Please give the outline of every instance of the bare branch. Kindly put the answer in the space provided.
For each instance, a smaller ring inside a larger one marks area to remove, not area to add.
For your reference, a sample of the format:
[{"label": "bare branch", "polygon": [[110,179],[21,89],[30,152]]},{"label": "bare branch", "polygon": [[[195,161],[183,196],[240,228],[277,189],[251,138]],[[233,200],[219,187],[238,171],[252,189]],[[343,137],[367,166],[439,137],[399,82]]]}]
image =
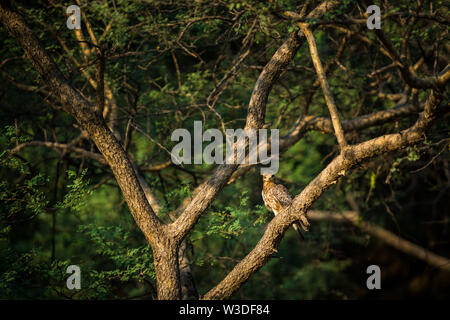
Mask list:
[{"label": "bare branch", "polygon": [[[203,299],[227,299],[244,284],[249,278],[253,274],[261,268],[277,250],[279,244],[287,228],[303,214],[307,212],[312,205],[321,195],[351,168],[364,161],[376,156],[403,148],[421,140],[425,132],[436,118],[436,111],[442,99],[441,93],[432,92],[428,98],[424,109],[419,118],[413,126],[398,133],[381,136],[356,145],[349,146],[338,156],[312,181],[303,190],[300,194],[295,197],[291,205],[278,215],[269,223],[263,236],[253,250],[242,260],[231,271],[220,283],[206,294]],[[447,103],[445,107],[448,112],[449,107]]]},{"label": "bare branch", "polygon": [[315,40],[313,35],[308,25],[304,23],[299,23],[299,27],[300,26],[307,40],[310,50],[312,60],[316,70],[319,81],[321,85],[328,108],[330,113],[335,134],[337,138],[341,151],[348,145],[345,139],[344,133],[339,117],[338,111],[332,94],[319,56]]},{"label": "bare branch", "polygon": [[0,20],[11,34],[20,44],[32,64],[41,76],[44,82],[53,93],[62,102],[64,109],[74,117],[89,134],[112,169],[136,221],[151,242],[156,242],[156,237],[161,231],[161,224],[149,205],[141,188],[128,157],[119,143],[100,117],[93,110],[93,106],[82,97],[80,93],[71,86],[48,55],[43,47],[23,20],[21,16],[12,10],[9,1],[1,1],[0,6]]}]

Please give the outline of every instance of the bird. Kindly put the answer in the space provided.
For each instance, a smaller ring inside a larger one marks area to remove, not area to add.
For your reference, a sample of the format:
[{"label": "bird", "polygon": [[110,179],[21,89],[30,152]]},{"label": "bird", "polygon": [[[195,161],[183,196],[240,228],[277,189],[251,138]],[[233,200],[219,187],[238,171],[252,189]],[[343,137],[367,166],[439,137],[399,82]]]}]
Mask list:
[{"label": "bird", "polygon": [[[262,197],[265,205],[269,210],[273,212],[275,216],[289,206],[290,206],[293,200],[291,195],[286,187],[280,183],[277,183],[273,174],[263,174],[263,180]],[[304,237],[301,230],[309,231],[310,224],[307,219],[303,213],[300,218],[300,219],[294,222],[292,226],[299,236],[301,241],[304,241]]]}]

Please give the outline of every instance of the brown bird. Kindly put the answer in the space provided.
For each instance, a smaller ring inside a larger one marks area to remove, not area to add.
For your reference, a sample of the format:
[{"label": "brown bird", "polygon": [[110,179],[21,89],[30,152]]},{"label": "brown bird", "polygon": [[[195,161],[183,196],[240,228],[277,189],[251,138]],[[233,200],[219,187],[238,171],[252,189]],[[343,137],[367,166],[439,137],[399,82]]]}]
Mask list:
[{"label": "brown bird", "polygon": [[[276,182],[274,175],[270,174],[271,175],[263,175],[263,182],[262,197],[264,201],[265,206],[270,210],[276,215],[281,212],[291,204],[293,200],[289,192],[285,186]],[[310,225],[305,215],[301,215],[300,219],[294,222],[292,226],[296,230],[299,235],[301,240],[304,241],[304,238],[300,230],[300,226],[303,230],[308,231]]]}]

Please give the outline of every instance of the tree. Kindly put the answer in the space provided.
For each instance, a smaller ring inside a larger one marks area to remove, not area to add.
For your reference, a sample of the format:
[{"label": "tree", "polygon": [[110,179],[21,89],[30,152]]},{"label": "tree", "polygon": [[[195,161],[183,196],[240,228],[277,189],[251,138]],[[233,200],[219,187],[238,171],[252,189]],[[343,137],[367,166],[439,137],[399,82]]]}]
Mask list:
[{"label": "tree", "polygon": [[[265,4],[233,1],[205,2],[169,2],[115,1],[112,5],[102,1],[87,3],[76,1],[82,10],[82,30],[68,30],[65,25],[65,8],[70,4],[40,3],[30,6],[2,1],[0,5],[0,20],[11,38],[4,38],[2,76],[13,86],[41,98],[32,102],[39,106],[45,101],[55,118],[48,125],[54,138],[17,143],[9,152],[12,157],[32,146],[59,150],[64,156],[81,157],[82,164],[108,180],[111,171],[135,222],[147,240],[152,252],[158,299],[196,298],[198,294],[194,284],[189,259],[189,236],[226,186],[248,176],[252,166],[229,164],[214,166],[203,165],[199,170],[172,164],[170,160],[170,133],[176,128],[185,126],[191,129],[193,119],[203,119],[204,127],[258,129],[269,126],[285,130],[280,142],[280,152],[287,152],[311,132],[318,131],[333,137],[323,141],[333,157],[296,195],[291,206],[271,220],[258,242],[220,282],[203,295],[202,299],[226,299],[238,291],[249,278],[263,267],[275,252],[290,225],[308,212],[327,190],[340,183],[355,169],[381,156],[407,148],[449,140],[444,121],[438,121],[448,114],[448,98],[445,90],[450,76],[447,58],[445,7],[432,12],[420,0],[413,9],[407,9],[408,2],[392,4],[383,3],[382,29],[367,30],[366,25],[365,5],[350,1],[307,1],[304,5],[289,1]],[[194,178],[193,190],[185,188],[184,199],[178,202],[168,190],[160,190],[148,183],[148,172],[159,174],[166,169],[176,182],[181,174]],[[24,64],[27,75],[20,75]],[[442,129],[433,130],[434,123]]]}]

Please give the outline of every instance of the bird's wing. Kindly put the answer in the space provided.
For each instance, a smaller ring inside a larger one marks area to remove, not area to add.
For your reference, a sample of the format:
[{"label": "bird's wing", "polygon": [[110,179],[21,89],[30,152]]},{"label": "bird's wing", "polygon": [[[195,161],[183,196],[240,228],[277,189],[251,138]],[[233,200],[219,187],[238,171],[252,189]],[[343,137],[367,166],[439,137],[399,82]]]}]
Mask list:
[{"label": "bird's wing", "polygon": [[291,204],[292,202],[292,198],[289,192],[286,187],[280,184],[273,184],[267,191],[266,197],[272,200],[271,202],[270,200],[271,207],[275,210],[280,211]]}]

